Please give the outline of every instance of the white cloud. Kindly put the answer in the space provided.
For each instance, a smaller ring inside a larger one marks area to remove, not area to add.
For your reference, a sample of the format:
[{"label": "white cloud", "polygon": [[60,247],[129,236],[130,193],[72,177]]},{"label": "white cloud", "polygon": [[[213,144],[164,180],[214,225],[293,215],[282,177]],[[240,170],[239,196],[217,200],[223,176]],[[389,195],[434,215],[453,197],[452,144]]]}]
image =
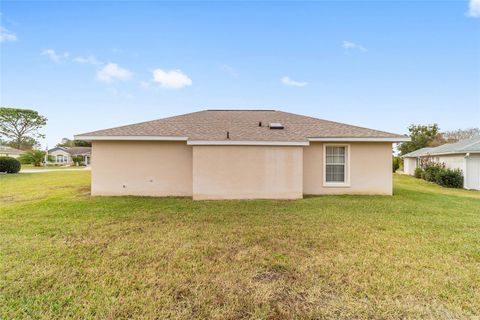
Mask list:
[{"label": "white cloud", "polygon": [[57,54],[55,50],[51,49],[45,49],[42,51],[42,55],[46,55],[48,58],[54,62],[59,63],[67,59],[71,55],[67,52],[62,53],[64,54]]},{"label": "white cloud", "polygon": [[95,56],[91,55],[87,56],[89,57],[78,56],[72,60],[79,63],[84,64],[99,65],[103,63],[99,61],[98,61]]},{"label": "white cloud", "polygon": [[153,82],[159,83],[161,87],[165,88],[174,89],[178,89],[186,86],[190,86],[192,84],[192,80],[185,74],[180,70],[175,70],[165,71],[161,69],[155,69],[153,72]]},{"label": "white cloud", "polygon": [[113,63],[108,63],[102,68],[97,71],[97,80],[104,82],[112,82],[116,80],[125,81],[131,78],[132,74],[129,70],[119,67],[117,64]]},{"label": "white cloud", "polygon": [[287,76],[285,76],[280,79],[280,80],[284,85],[291,86],[302,87],[307,85],[309,83],[305,82],[302,82],[296,81],[292,79]]},{"label": "white cloud", "polygon": [[0,42],[17,41],[17,35],[12,32],[1,26],[0,27]]},{"label": "white cloud", "polygon": [[358,50],[362,52],[367,52],[367,49],[363,46],[359,44],[354,43],[349,41],[343,41],[342,47],[347,50]]},{"label": "white cloud", "polygon": [[473,17],[480,17],[480,0],[470,0],[469,5],[469,7],[468,16]]}]

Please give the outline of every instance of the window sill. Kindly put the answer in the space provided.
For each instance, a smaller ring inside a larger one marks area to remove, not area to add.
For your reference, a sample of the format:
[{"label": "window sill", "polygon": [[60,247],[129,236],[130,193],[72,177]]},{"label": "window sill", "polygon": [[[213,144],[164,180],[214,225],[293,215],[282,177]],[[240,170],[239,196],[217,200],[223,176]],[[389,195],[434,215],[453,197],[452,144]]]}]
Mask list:
[{"label": "window sill", "polygon": [[348,183],[323,183],[323,187],[328,188],[349,188],[350,186],[350,184]]}]

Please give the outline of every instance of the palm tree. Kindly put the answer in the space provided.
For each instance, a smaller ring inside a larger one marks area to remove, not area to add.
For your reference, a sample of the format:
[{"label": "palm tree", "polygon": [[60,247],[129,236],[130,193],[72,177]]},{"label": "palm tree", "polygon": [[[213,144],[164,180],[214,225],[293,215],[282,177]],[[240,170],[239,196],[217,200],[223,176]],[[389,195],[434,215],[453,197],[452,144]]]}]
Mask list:
[{"label": "palm tree", "polygon": [[21,155],[20,154],[19,160],[23,163],[28,164],[32,164],[37,167],[40,166],[44,159],[45,155],[45,151],[39,150],[31,150],[27,151]]}]

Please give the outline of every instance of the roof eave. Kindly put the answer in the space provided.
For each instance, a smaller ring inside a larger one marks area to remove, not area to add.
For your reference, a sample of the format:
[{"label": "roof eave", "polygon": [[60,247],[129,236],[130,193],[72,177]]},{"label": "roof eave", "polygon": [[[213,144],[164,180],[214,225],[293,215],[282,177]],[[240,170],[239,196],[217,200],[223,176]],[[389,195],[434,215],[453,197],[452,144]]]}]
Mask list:
[{"label": "roof eave", "polygon": [[94,135],[77,135],[73,138],[77,140],[90,141],[187,141],[189,137],[177,136],[136,136],[118,135],[114,136],[112,135],[108,136]]},{"label": "roof eave", "polygon": [[411,141],[411,137],[312,137],[307,139],[310,141],[313,142],[393,142],[407,142]]},{"label": "roof eave", "polygon": [[460,151],[443,152],[435,153],[430,153],[422,155],[418,156],[420,157],[431,156],[452,155],[465,155],[470,153],[474,153],[475,154],[480,153],[480,151],[476,150],[464,150]]},{"label": "roof eave", "polygon": [[310,142],[393,142],[406,142],[412,140],[408,137],[315,137],[307,138],[308,141],[272,141],[250,140],[241,140],[237,141],[233,140],[220,140],[216,141],[208,140],[188,140],[188,137],[182,136],[136,136],[118,135],[114,136],[112,135],[108,136],[98,135],[77,135],[73,137],[78,140],[89,141],[188,141],[187,145],[297,145],[308,146]]},{"label": "roof eave", "polygon": [[203,145],[216,146],[228,145],[245,146],[247,145],[252,146],[252,145],[259,146],[308,146],[310,142],[306,141],[262,141],[254,140],[256,141],[236,140],[220,140],[216,141],[206,140],[187,140],[187,145],[199,146]]}]

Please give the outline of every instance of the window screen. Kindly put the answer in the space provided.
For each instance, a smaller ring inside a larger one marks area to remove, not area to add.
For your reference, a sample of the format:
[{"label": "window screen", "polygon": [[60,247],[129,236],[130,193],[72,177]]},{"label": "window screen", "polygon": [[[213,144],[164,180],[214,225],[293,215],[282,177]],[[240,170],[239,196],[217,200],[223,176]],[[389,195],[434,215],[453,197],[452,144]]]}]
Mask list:
[{"label": "window screen", "polygon": [[340,183],[344,183],[346,174],[345,175],[346,169],[346,147],[332,146],[326,146],[326,182]]}]

